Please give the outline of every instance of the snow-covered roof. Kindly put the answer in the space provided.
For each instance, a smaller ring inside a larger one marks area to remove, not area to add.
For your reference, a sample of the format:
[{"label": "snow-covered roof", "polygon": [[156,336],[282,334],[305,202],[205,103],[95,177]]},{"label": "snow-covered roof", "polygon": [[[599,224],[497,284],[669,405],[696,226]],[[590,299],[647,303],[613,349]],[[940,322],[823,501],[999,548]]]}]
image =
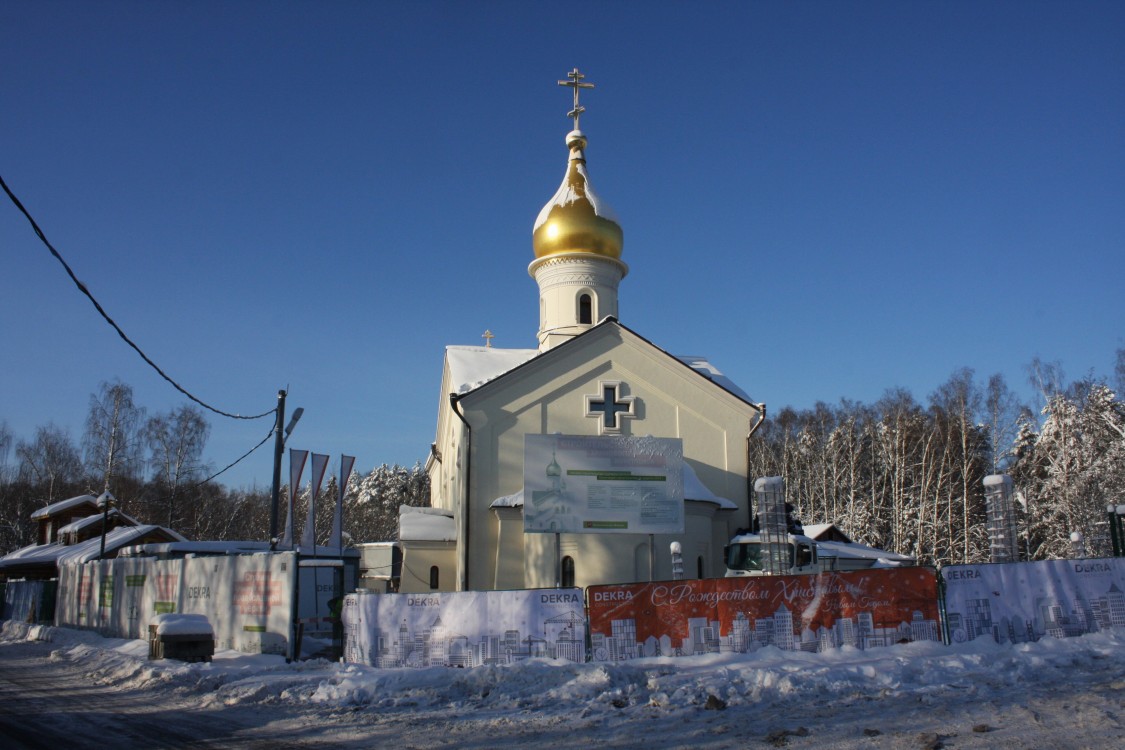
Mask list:
[{"label": "snow-covered roof", "polygon": [[[686,501],[705,502],[716,504],[723,509],[737,509],[737,505],[728,499],[717,496],[703,484],[689,464],[684,462],[684,495]],[[515,493],[497,498],[490,503],[490,508],[513,507],[524,507],[524,494],[522,488]]]},{"label": "snow-covered roof", "polygon": [[[813,539],[817,539],[831,530],[834,530],[835,535],[842,537],[850,543],[852,539],[832,523],[820,523],[818,524],[803,524],[802,527],[805,536]],[[829,539],[826,541],[833,541]]]},{"label": "snow-covered roof", "polygon": [[455,392],[461,394],[468,392],[530,360],[540,353],[538,349],[504,349],[489,347],[451,345],[446,347],[446,357],[450,373],[450,381]]},{"label": "snow-covered roof", "polygon": [[[92,526],[100,524],[103,519],[103,513],[97,513],[76,520],[59,528],[58,532],[62,534],[75,533]],[[109,518],[119,518],[124,520],[126,524],[134,526],[142,525],[138,520],[112,507],[109,512]]]},{"label": "snow-covered roof", "polygon": [[705,486],[695,473],[690,464],[685,461],[683,465],[684,469],[683,473],[684,491],[685,500],[707,502],[715,504],[724,509],[737,509],[737,505],[728,499],[717,496]]},{"label": "snow-covered roof", "polygon": [[207,555],[225,555],[244,554],[268,551],[270,546],[269,542],[255,541],[180,541],[176,542],[149,543],[122,548],[120,555],[124,557],[134,557],[149,556],[163,559],[181,557],[188,554]]},{"label": "snow-covered roof", "polygon": [[886,566],[892,566],[915,563],[915,558],[857,543],[849,543],[825,541],[817,541],[818,555],[823,556],[834,557],[846,557],[872,559],[878,560]]},{"label": "snow-covered roof", "polygon": [[66,547],[62,544],[57,542],[46,544],[32,545],[18,549],[1,558],[0,559],[0,568],[10,565],[34,564],[39,562],[50,563],[56,560],[59,553]]},{"label": "snow-covered roof", "polygon": [[511,507],[509,508],[523,507],[524,503],[524,497],[522,488],[515,493],[498,498],[494,500],[490,503],[490,508]]},{"label": "snow-covered roof", "polygon": [[682,362],[722,387],[746,401],[752,403],[751,397],[720,371],[703,356],[673,355]]},{"label": "snow-covered roof", "polygon": [[30,516],[31,521],[44,520],[55,514],[87,504],[93,504],[96,508],[97,500],[96,496],[85,494],[50,504],[33,512]]},{"label": "snow-covered roof", "polygon": [[[156,525],[142,525],[138,526],[120,527],[110,530],[105,536],[105,547],[107,552],[114,551],[134,543],[151,533],[159,530],[171,535],[179,541],[186,541],[183,536],[172,530]],[[102,538],[100,535],[78,544],[65,546],[56,559],[59,564],[70,563],[83,563],[97,560],[100,555]]]},{"label": "snow-covered roof", "polygon": [[[467,393],[529,361],[542,353],[537,349],[503,349],[491,347],[449,345],[446,349],[452,387],[457,394]],[[750,396],[726,376],[706,358],[698,355],[671,355],[695,371],[746,401],[751,402]]]},{"label": "snow-covered roof", "polygon": [[[98,559],[101,552],[102,535],[97,535],[81,543],[69,545],[56,542],[40,545],[33,545],[15,551],[0,559],[0,568],[46,564],[83,563]],[[113,552],[132,544],[152,532],[160,530],[180,541],[185,541],[184,537],[169,529],[154,525],[141,525],[114,528],[105,535],[106,552]]]},{"label": "snow-covered roof", "polygon": [[[58,529],[60,534],[66,534],[80,531],[90,526],[96,525],[101,523],[103,519],[103,515],[99,513],[88,516],[79,519],[63,526]],[[111,509],[110,514],[111,517],[116,516],[118,511]]]},{"label": "snow-covered roof", "polygon": [[456,526],[451,512],[441,509],[408,506],[402,505],[400,509],[399,526],[399,539],[405,541],[456,541]]}]

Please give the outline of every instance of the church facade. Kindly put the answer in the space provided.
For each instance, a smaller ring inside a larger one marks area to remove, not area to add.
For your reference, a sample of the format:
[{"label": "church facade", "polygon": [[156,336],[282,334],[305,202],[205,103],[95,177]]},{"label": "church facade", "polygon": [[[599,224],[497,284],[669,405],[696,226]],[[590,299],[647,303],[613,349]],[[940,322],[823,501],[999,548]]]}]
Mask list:
[{"label": "church facade", "polygon": [[[611,211],[592,189],[586,169],[586,137],[579,128],[579,90],[592,87],[576,69],[560,84],[574,89],[573,129],[566,137],[569,158],[563,183],[535,220],[530,274],[539,287],[538,348],[502,349],[489,346],[447,346],[435,438],[427,464],[434,512],[443,515],[446,526],[403,512],[399,531],[404,555],[401,591],[511,589],[671,579],[673,575],[670,544],[680,542],[685,578],[723,575],[722,548],[736,530],[749,524],[748,442],[765,416],[765,404],[756,403],[703,358],[674,356],[619,321],[618,289],[629,268],[622,259],[623,231]],[[524,533],[523,498],[525,435],[648,436],[681,439],[684,463],[684,532],[675,534],[592,533]]]}]

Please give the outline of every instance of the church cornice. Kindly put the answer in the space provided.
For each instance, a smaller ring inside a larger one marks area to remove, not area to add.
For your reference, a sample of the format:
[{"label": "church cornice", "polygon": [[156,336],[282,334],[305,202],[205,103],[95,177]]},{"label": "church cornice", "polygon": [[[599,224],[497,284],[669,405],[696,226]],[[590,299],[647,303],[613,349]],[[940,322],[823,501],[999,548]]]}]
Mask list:
[{"label": "church cornice", "polygon": [[528,271],[533,278],[543,271],[552,271],[557,273],[562,269],[583,265],[591,270],[574,273],[583,273],[589,278],[594,279],[598,278],[598,272],[592,269],[599,266],[613,268],[619,272],[618,280],[627,275],[629,269],[627,264],[620,260],[584,252],[575,252],[571,253],[559,253],[534,260],[529,264]]}]

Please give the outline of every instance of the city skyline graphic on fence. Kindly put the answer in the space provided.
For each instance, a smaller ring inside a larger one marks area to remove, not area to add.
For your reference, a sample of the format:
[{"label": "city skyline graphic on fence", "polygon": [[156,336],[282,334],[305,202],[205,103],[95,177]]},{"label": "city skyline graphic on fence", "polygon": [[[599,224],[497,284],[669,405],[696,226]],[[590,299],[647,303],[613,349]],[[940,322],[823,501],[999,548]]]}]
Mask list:
[{"label": "city skyline graphic on fence", "polygon": [[1114,581],[1102,595],[1095,595],[1082,591],[1072,591],[1070,595],[1040,594],[1030,599],[1030,612],[1025,608],[1013,609],[1007,601],[997,601],[994,613],[993,597],[988,596],[964,599],[959,609],[946,611],[951,640],[961,642],[989,636],[998,643],[1020,643],[1037,641],[1045,636],[1059,638],[1074,637],[1114,627],[1125,627],[1125,593]]},{"label": "city skyline graphic on fence", "polygon": [[[404,618],[397,629],[389,632],[377,628],[369,630],[368,653],[363,655],[361,647],[350,648],[345,660],[366,663],[379,668],[446,666],[467,668],[485,665],[511,664],[538,657],[584,662],[586,657],[586,636],[584,613],[568,610],[544,619],[541,632],[534,632],[525,625],[497,632],[466,635],[446,624],[440,612],[426,625],[412,627]],[[357,646],[364,641],[361,633],[364,623],[360,621],[348,624],[348,643]]]},{"label": "city skyline graphic on fence", "polygon": [[916,640],[942,640],[936,578],[933,569],[912,567],[821,573],[816,575],[741,577],[595,586],[587,589],[593,660],[618,661],[640,657],[744,653],[771,646],[782,650],[817,652],[848,646],[863,649]]},{"label": "city skyline graphic on fence", "polygon": [[610,620],[609,633],[599,632],[592,626],[591,638],[592,660],[597,661],[618,661],[651,656],[689,656],[725,653],[749,653],[768,646],[790,651],[821,652],[845,646],[863,649],[921,640],[941,641],[940,623],[919,610],[914,611],[910,620],[891,625],[878,625],[872,611],[859,612],[854,617],[846,616],[818,628],[799,628],[792,611],[783,604],[770,616],[753,618],[741,611],[737,612],[727,631],[723,632],[719,621],[701,617],[686,618],[687,633],[651,635],[642,640],[638,640],[636,620],[632,618]]}]

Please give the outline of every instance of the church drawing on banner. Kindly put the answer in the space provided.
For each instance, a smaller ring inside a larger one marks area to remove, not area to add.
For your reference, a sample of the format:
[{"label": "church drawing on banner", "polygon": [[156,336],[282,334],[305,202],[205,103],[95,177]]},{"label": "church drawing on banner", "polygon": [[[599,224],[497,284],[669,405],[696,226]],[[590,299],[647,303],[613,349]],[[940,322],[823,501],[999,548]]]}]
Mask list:
[{"label": "church drawing on banner", "polygon": [[[404,508],[399,522],[403,562],[402,591],[498,590],[671,579],[670,542],[681,542],[685,578],[722,576],[722,549],[737,529],[748,526],[750,509],[749,440],[765,417],[765,404],[755,402],[703,356],[674,356],[620,321],[619,286],[630,270],[623,257],[623,230],[606,202],[592,189],[587,168],[587,136],[580,128],[579,93],[593,87],[576,68],[559,84],[573,89],[572,129],[564,138],[569,155],[563,182],[534,221],[529,274],[538,287],[537,347],[522,349],[493,348],[487,331],[485,346],[447,346],[445,353],[435,436],[426,468],[431,480],[431,505],[424,515]],[[683,533],[525,533],[524,452],[526,435],[650,437],[682,441]],[[513,251],[511,262],[525,262]]]}]

